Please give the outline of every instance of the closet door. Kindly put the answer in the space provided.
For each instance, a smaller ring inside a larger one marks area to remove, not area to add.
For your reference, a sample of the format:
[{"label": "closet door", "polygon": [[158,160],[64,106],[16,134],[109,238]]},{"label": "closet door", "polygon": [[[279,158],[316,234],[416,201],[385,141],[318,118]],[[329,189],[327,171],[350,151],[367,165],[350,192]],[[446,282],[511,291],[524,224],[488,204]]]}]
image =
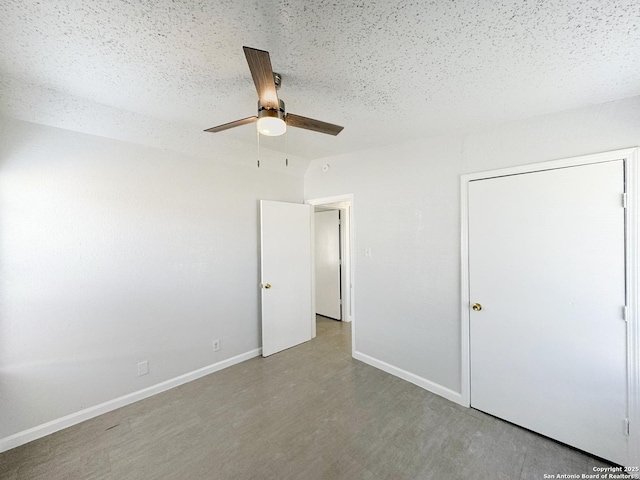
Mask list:
[{"label": "closet door", "polygon": [[469,262],[471,310],[470,325],[471,367],[471,403],[473,407],[624,466],[628,456],[626,431],[627,401],[626,325],[623,317],[625,298],[625,257],[623,192],[624,188],[624,161],[622,160],[472,181],[469,186]]}]

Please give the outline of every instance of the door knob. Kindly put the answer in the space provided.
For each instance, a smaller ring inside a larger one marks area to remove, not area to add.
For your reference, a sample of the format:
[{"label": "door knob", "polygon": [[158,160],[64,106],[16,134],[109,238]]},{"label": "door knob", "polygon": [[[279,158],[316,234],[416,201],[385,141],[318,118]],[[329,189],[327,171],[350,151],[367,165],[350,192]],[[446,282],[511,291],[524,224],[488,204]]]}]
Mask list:
[{"label": "door knob", "polygon": [[476,311],[481,311],[482,309],[482,305],[478,303],[474,303],[472,307],[473,310]]},{"label": "door knob", "polygon": [[264,287],[265,289],[269,289],[271,288],[271,284],[270,283],[266,283],[265,285],[264,283]]}]

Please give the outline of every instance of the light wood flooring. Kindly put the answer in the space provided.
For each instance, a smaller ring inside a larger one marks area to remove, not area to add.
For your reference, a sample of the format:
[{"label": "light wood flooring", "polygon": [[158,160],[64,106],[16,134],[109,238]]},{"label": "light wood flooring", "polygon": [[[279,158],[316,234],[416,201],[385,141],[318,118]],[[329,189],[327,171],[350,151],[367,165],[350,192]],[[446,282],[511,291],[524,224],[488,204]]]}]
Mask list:
[{"label": "light wood flooring", "polygon": [[493,480],[542,479],[544,474],[591,474],[593,466],[608,466],[604,462],[473,409],[467,409],[351,358],[350,325],[318,317],[316,339],[265,359],[256,358],[1,454],[0,459],[0,478],[7,480],[20,479],[190,479],[301,479],[439,479],[489,479]]}]

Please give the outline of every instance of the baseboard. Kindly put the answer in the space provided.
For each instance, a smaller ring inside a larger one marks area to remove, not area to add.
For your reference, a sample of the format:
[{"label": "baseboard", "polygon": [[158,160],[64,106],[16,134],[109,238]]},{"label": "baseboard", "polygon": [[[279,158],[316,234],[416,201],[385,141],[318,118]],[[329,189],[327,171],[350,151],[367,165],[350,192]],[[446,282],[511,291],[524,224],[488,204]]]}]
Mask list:
[{"label": "baseboard", "polygon": [[436,383],[385,362],[374,358],[360,352],[354,351],[353,358],[361,361],[416,385],[435,394],[439,395],[453,402],[464,406],[468,406],[463,400],[462,394],[454,391]]},{"label": "baseboard", "polygon": [[261,355],[261,349],[259,348],[185,374],[179,376],[146,388],[88,408],[29,429],[0,439],[0,453],[22,445],[45,436],[114,410],[168,390],[255,357]]}]

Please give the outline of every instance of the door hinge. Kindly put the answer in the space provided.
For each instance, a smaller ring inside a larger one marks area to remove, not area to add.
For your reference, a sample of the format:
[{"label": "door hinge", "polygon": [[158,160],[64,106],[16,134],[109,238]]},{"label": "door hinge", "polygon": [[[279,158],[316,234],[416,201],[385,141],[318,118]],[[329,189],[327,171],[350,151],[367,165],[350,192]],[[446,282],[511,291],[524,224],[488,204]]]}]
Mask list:
[{"label": "door hinge", "polygon": [[625,435],[628,436],[630,435],[630,423],[629,419],[625,419],[624,421],[625,429]]},{"label": "door hinge", "polygon": [[623,306],[623,320],[626,322],[628,322],[628,308],[627,306]]},{"label": "door hinge", "polygon": [[623,208],[627,208],[627,193],[622,193],[622,204]]}]

